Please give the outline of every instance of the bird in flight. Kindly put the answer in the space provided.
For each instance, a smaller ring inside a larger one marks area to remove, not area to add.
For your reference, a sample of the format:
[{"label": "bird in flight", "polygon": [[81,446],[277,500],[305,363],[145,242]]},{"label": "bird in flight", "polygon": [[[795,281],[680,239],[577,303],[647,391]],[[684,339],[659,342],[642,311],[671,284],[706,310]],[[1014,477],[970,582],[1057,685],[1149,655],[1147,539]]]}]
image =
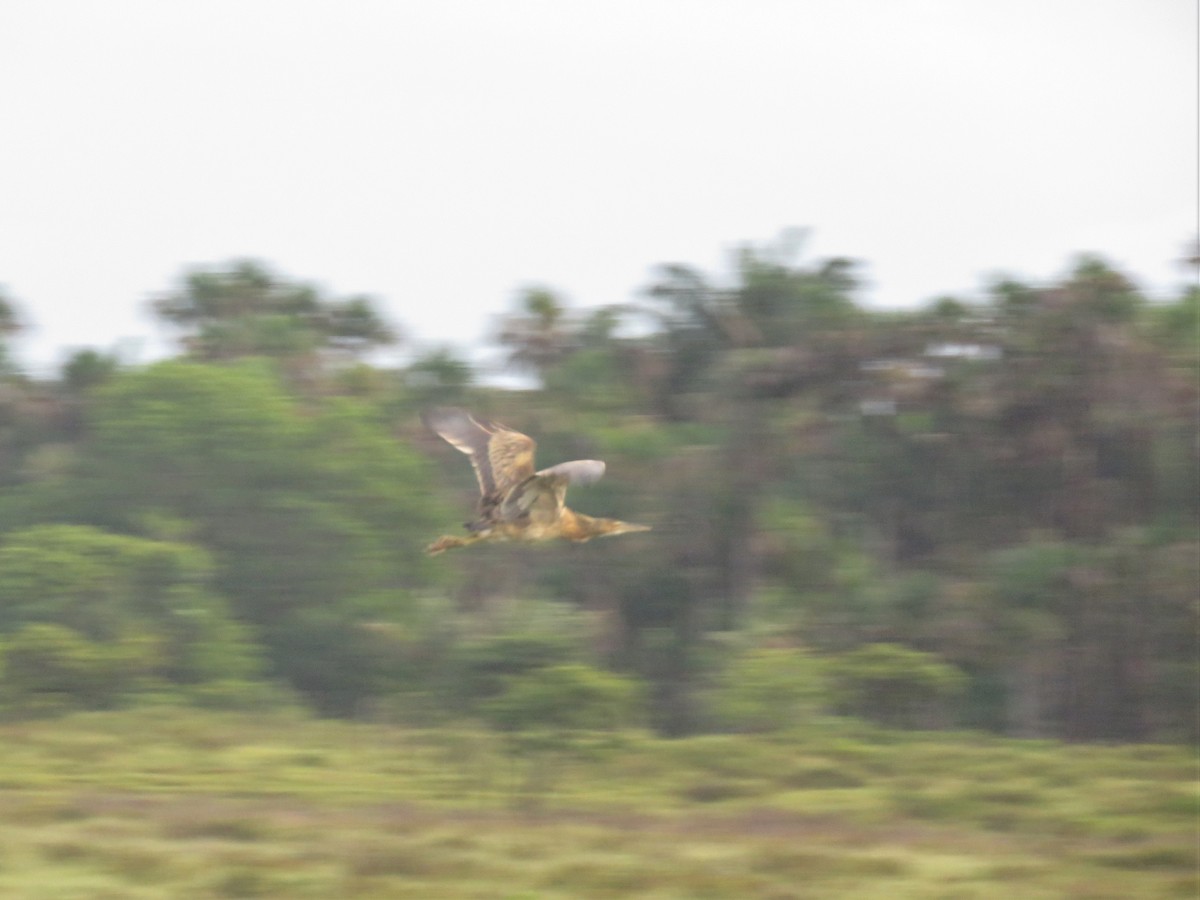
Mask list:
[{"label": "bird in flight", "polygon": [[594,483],[605,473],[605,463],[598,460],[575,460],[538,471],[534,469],[535,442],[528,436],[498,424],[480,420],[461,409],[437,408],[421,414],[424,424],[458,450],[469,456],[481,490],[477,519],[467,523],[468,536],[441,536],[425,549],[431,555],[483,541],[537,542],[560,538],[580,543],[599,536],[645,531],[650,527],[612,519],[591,517],[565,507],[564,500],[568,486]]}]

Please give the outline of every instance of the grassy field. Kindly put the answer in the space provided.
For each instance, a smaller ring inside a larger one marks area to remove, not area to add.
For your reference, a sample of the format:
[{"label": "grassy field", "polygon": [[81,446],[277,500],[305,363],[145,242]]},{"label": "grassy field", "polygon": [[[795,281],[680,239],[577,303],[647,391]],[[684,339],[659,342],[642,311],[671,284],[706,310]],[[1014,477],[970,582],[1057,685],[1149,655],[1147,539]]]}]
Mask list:
[{"label": "grassy field", "polygon": [[[1013,741],[973,734],[895,733],[836,723],[783,737],[708,736],[670,742],[632,733],[569,760],[547,758],[531,769],[486,733],[311,720],[293,715],[248,716],[149,708],[0,725],[0,896],[7,898],[478,898],[670,897],[685,898],[1193,898],[1197,896],[1197,766],[1193,749],[1157,746],[1101,747]],[[531,794],[531,772],[542,784]]]}]

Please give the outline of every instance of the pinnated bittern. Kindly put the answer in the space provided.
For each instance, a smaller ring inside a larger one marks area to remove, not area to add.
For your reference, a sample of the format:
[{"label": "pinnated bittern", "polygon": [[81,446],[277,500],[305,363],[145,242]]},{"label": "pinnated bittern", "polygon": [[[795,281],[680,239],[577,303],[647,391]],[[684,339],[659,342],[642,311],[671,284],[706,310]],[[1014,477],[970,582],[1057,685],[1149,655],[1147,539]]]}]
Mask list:
[{"label": "pinnated bittern", "polygon": [[605,463],[598,460],[575,460],[538,471],[534,469],[535,442],[528,436],[495,423],[479,420],[461,409],[441,408],[425,412],[421,417],[426,426],[469,457],[477,477],[481,494],[477,518],[465,524],[470,534],[463,537],[443,535],[425,549],[431,555],[483,541],[513,541],[538,542],[560,538],[581,543],[594,537],[650,530],[648,526],[633,524],[613,519],[591,517],[565,507],[564,501],[568,485],[593,483],[605,473]]}]

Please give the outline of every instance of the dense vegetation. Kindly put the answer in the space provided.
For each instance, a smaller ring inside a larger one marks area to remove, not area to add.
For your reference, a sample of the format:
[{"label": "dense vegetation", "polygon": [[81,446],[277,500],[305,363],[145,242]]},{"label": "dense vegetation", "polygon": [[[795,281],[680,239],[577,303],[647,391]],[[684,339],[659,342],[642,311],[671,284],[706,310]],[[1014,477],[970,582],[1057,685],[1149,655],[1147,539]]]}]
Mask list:
[{"label": "dense vegetation", "polygon": [[249,714],[147,707],[0,725],[0,895],[26,900],[277,897],[282,898],[768,898],[1092,898],[1096,900],[1197,896],[1194,762],[1188,748],[1144,745],[1100,747],[930,731],[884,731],[845,720],[774,735],[705,735],[666,740],[630,730],[559,757],[553,785],[537,786],[490,732],[315,719],[275,709]]},{"label": "dense vegetation", "polygon": [[[975,303],[944,296],[914,311],[874,311],[856,301],[856,264],[842,258],[803,263],[786,242],[741,250],[728,278],[663,265],[637,302],[579,313],[549,288],[528,289],[496,329],[496,343],[536,387],[501,390],[452,348],[416,349],[402,368],[379,366],[376,350],[400,340],[367,297],[336,298],[249,261],[189,271],[152,306],[180,338],[177,358],[135,367],[95,349],[76,352],[55,379],[34,379],[5,364],[0,393],[0,706],[9,718],[120,707],[166,697],[212,707],[258,706],[296,696],[320,713],[413,723],[488,722],[507,734],[562,733],[640,722],[665,735],[776,730],[832,713],[901,728],[973,728],[1016,736],[1135,741],[1187,741],[1197,734],[1198,316],[1200,288],[1154,303],[1102,259],[1082,258],[1051,286],[996,280]],[[609,477],[572,495],[578,509],[653,524],[654,532],[579,546],[481,548],[427,560],[421,546],[464,516],[474,488],[464,459],[420,428],[417,411],[432,403],[457,403],[532,433],[545,463],[587,455],[608,460]],[[0,303],[0,332],[11,340],[24,316],[17,301]]]}]

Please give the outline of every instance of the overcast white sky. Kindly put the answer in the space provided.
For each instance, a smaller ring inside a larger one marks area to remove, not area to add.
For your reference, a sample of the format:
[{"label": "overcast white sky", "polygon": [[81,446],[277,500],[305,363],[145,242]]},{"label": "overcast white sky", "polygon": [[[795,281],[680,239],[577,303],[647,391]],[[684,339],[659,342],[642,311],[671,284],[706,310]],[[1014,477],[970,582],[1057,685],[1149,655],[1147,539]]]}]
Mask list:
[{"label": "overcast white sky", "polygon": [[368,293],[420,344],[478,342],[524,283],[547,283],[581,307],[627,301],[661,261],[720,268],[731,244],[768,241],[789,225],[811,227],[808,256],[848,255],[867,263],[864,300],[882,306],[911,305],[943,293],[969,294],[998,269],[1040,281],[1061,273],[1077,251],[1100,251],[1158,296],[1169,294],[1189,277],[1175,262],[1197,227],[1197,0],[508,0],[504,2],[231,0],[3,0],[0,17],[0,281],[34,325],[16,347],[26,365],[46,368],[70,349],[143,338],[142,359],[161,351],[161,333],[145,313],[146,297],[169,287],[185,266],[250,255],[337,294]]}]

